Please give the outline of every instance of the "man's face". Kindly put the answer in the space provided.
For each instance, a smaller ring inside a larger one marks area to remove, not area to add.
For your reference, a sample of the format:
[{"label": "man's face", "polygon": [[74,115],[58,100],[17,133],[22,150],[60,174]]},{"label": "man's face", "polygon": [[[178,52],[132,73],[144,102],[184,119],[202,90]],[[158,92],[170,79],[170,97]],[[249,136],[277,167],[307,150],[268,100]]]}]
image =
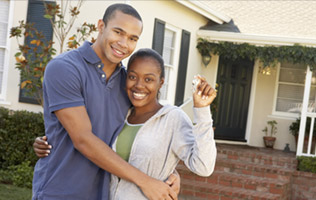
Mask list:
[{"label": "man's face", "polygon": [[142,31],[142,22],[136,18],[130,15],[125,14],[119,11],[115,11],[114,15],[112,17],[108,22],[106,26],[103,21],[99,22],[99,31],[98,44],[99,46],[97,47],[99,52],[97,52],[101,59],[104,64],[117,64],[125,58],[129,56],[134,50]]}]

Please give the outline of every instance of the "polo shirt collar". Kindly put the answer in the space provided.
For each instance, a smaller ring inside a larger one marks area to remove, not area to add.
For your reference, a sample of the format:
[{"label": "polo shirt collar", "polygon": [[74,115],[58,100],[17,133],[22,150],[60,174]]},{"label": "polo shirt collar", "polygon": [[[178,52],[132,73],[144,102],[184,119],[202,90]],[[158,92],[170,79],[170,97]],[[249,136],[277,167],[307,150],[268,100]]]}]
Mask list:
[{"label": "polo shirt collar", "polygon": [[[101,62],[100,58],[98,56],[91,46],[92,44],[91,42],[85,41],[83,45],[79,48],[78,49],[79,51],[82,55],[85,60],[89,63],[94,64],[92,65],[100,64]],[[124,69],[124,68],[121,61],[117,66],[118,67],[122,69]]]}]

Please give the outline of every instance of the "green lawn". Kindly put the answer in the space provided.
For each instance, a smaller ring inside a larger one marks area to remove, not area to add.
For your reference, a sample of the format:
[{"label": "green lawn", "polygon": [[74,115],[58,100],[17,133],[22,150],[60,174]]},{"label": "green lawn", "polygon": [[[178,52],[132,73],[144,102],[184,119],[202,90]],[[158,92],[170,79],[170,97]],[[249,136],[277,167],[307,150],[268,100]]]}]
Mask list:
[{"label": "green lawn", "polygon": [[31,200],[32,193],[31,189],[21,188],[15,186],[4,184],[0,184],[0,200]]}]

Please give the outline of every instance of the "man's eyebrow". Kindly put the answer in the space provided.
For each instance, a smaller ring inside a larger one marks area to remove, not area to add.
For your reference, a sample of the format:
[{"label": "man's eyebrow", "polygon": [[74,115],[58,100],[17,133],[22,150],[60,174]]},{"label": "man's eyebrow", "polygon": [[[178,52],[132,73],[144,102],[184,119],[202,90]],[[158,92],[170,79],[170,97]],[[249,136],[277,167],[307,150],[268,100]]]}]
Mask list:
[{"label": "man's eyebrow", "polygon": [[[112,29],[119,30],[120,32],[124,32],[122,33],[126,34],[126,31],[119,27],[115,27]],[[138,39],[139,39],[139,36],[135,35],[131,35],[131,37]]]}]

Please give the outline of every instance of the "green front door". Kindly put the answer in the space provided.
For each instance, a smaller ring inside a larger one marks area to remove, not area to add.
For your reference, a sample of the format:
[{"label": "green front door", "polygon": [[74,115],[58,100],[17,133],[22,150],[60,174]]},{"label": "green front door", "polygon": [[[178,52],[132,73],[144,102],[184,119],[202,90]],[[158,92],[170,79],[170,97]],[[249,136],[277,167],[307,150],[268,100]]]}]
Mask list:
[{"label": "green front door", "polygon": [[254,63],[251,61],[246,59],[242,59],[235,61],[220,59],[217,77],[218,91],[218,111],[213,118],[214,118],[215,134],[215,138],[219,139],[241,141],[246,141],[245,138],[248,110],[249,105],[250,91],[252,79],[253,67]]}]

